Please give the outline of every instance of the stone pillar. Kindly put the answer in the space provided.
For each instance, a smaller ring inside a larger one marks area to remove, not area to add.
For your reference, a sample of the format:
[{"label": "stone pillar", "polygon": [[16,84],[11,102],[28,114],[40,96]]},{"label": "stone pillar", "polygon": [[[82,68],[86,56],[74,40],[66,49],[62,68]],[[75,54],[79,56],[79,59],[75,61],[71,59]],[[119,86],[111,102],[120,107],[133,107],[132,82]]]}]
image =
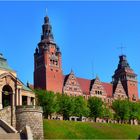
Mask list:
[{"label": "stone pillar", "polygon": [[31,97],[28,97],[27,95],[27,105],[31,105]]},{"label": "stone pillar", "polygon": [[15,107],[15,93],[12,93],[12,107]]},{"label": "stone pillar", "polygon": [[18,89],[18,105],[20,105],[20,89]]},{"label": "stone pillar", "polygon": [[33,104],[35,107],[35,98],[33,98]]},{"label": "stone pillar", "polygon": [[22,105],[22,95],[20,93],[20,105]]},{"label": "stone pillar", "polygon": [[0,109],[4,108],[2,106],[2,92],[0,88]]},{"label": "stone pillar", "polygon": [[16,102],[15,97],[15,93],[12,93],[11,97],[12,96],[11,112],[11,125],[15,128],[16,127],[16,123],[15,110],[15,104],[16,104],[15,100]]},{"label": "stone pillar", "polygon": [[22,96],[19,88],[18,90],[18,105],[22,105]]},{"label": "stone pillar", "polygon": [[20,105],[19,104],[18,101],[19,98],[18,97],[18,89],[16,89],[16,94],[15,98],[16,102],[16,106]]}]

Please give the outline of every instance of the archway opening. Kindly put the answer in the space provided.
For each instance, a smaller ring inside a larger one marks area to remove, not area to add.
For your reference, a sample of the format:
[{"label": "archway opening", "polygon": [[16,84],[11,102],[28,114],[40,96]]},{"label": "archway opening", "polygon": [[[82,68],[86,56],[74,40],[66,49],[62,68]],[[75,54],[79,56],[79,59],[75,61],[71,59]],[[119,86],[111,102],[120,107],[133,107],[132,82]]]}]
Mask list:
[{"label": "archway opening", "polygon": [[27,96],[22,96],[22,105],[27,105]]},{"label": "archway opening", "polygon": [[5,85],[2,90],[2,102],[3,108],[9,106],[13,105],[12,104],[12,93],[13,93],[12,89],[9,85]]}]

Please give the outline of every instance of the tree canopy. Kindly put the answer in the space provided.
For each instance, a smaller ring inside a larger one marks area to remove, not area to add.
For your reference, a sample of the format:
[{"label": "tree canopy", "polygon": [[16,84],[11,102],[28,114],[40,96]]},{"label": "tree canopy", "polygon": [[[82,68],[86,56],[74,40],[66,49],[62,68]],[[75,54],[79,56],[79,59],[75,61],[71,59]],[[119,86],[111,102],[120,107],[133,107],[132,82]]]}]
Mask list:
[{"label": "tree canopy", "polygon": [[54,94],[53,92],[49,91],[39,90],[35,90],[36,95],[37,99],[37,105],[39,105],[43,107],[44,117],[47,118],[48,118],[49,115],[51,117],[53,113],[62,115],[64,120],[68,120],[70,116],[75,116],[81,118],[84,116],[84,117],[88,117],[92,118],[96,121],[97,118],[110,119],[114,119],[118,121],[121,121],[121,123],[126,122],[130,122],[130,120],[134,120],[133,121],[136,119],[140,121],[140,103],[138,102],[131,102],[128,100],[117,100],[113,101],[112,106],[110,107],[101,100],[103,99],[96,97],[91,97],[87,100],[85,99],[81,96],[73,97],[75,96],[69,96],[63,93],[64,94],[58,94],[60,93]]},{"label": "tree canopy", "polygon": [[88,105],[90,112],[90,117],[93,117],[95,120],[95,122],[97,117],[101,117],[102,116],[103,108],[103,103],[101,99],[96,97],[90,97],[88,100]]}]

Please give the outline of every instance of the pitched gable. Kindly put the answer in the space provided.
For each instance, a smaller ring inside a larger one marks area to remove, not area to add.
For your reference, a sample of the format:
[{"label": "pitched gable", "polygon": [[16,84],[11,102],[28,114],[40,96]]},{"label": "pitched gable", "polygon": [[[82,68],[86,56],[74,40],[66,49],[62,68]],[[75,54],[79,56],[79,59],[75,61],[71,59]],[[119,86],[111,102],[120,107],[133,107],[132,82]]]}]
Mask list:
[{"label": "pitched gable", "polygon": [[127,97],[126,93],[124,89],[120,80],[119,80],[117,84],[115,89],[114,94],[113,94],[115,99],[126,99]]},{"label": "pitched gable", "polygon": [[96,79],[94,81],[92,86],[91,87],[91,91],[90,92],[91,96],[95,96],[103,98],[101,97],[104,97],[104,99],[107,95],[103,85],[102,84],[102,83],[97,76]]},{"label": "pitched gable", "polygon": [[73,72],[72,71],[69,75],[65,76],[64,83],[63,92],[69,95],[73,96],[77,96],[82,95],[82,91],[79,83],[78,82],[78,81]]}]

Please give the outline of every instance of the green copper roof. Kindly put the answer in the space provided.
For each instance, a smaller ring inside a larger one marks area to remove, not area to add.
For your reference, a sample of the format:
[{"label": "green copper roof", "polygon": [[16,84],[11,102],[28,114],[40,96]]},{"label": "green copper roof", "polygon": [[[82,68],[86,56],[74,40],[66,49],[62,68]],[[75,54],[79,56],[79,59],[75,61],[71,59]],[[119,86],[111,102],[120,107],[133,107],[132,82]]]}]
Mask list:
[{"label": "green copper roof", "polygon": [[[7,62],[7,58],[6,60],[0,52],[0,69],[2,69],[10,71],[15,71],[13,70],[11,69],[13,68],[10,68]],[[26,86],[18,79],[22,84],[22,86],[23,84],[22,89],[28,91],[33,91],[31,89]]]},{"label": "green copper roof", "polygon": [[23,90],[30,91],[32,92],[32,90],[23,84],[23,88],[22,86]]},{"label": "green copper roof", "polygon": [[13,71],[9,66],[7,62],[7,58],[6,60],[0,52],[0,69],[3,69]]},{"label": "green copper roof", "polygon": [[21,80],[17,78],[22,84],[22,89],[28,91],[32,92],[32,90],[26,86],[25,85]]}]

